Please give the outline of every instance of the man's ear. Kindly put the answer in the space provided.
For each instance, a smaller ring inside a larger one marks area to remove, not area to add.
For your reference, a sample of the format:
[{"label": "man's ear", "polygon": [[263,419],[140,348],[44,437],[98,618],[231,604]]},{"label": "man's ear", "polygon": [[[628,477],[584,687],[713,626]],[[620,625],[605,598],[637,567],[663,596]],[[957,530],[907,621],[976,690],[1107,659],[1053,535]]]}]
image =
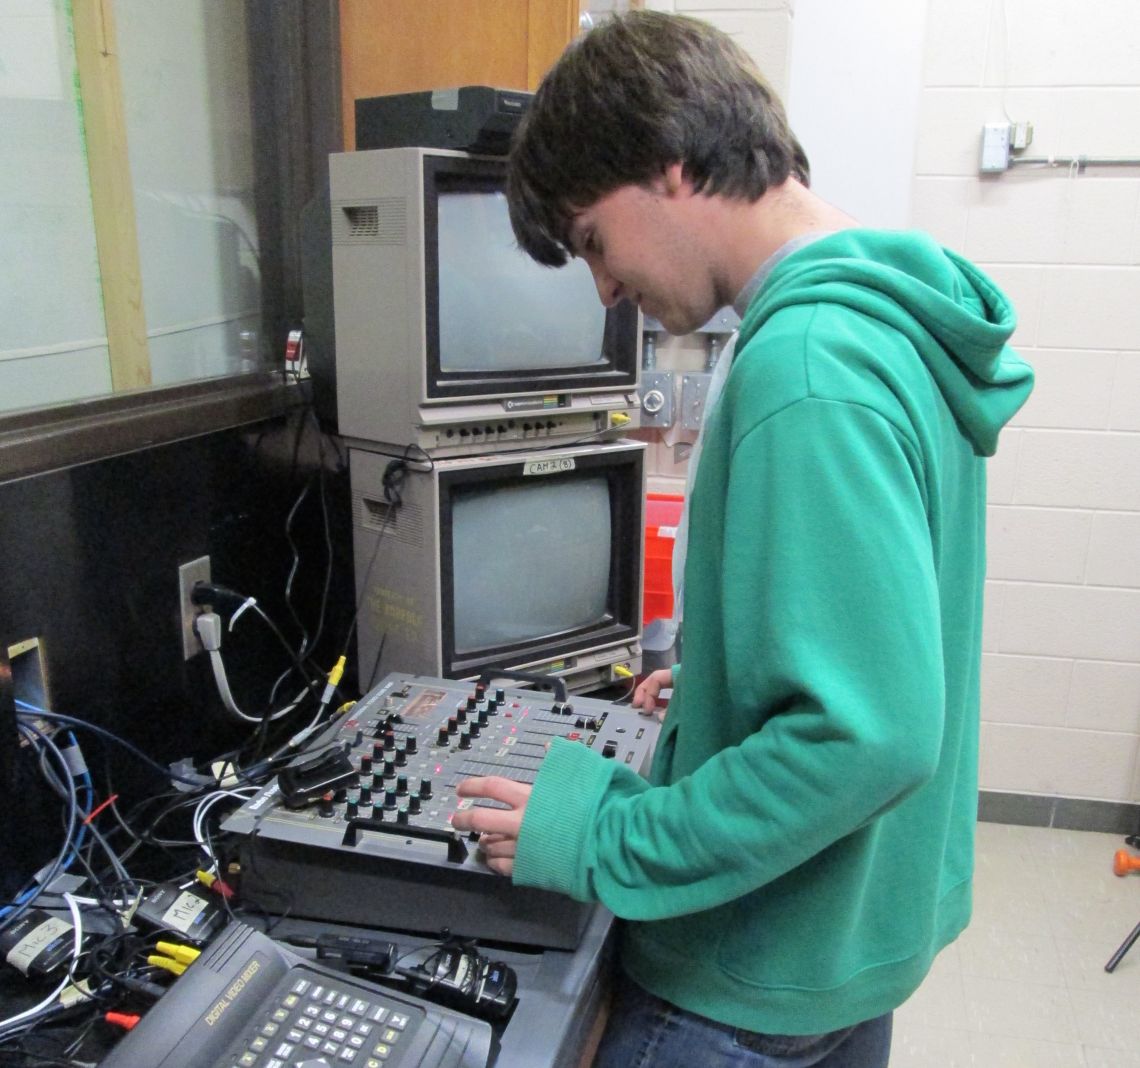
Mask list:
[{"label": "man's ear", "polygon": [[684,177],[684,165],[680,162],[665,165],[659,174],[643,184],[643,188],[656,195],[667,197],[675,196],[679,192],[692,184]]},{"label": "man's ear", "polygon": [[675,162],[666,166],[663,176],[664,191],[669,195],[676,195],[691,184],[685,176],[683,162]]}]

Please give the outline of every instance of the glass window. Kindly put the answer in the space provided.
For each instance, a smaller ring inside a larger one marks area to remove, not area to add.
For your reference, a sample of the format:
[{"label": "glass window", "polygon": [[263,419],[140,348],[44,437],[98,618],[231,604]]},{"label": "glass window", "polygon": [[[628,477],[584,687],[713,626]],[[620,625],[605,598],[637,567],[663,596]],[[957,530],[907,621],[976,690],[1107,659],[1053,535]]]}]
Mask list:
[{"label": "glass window", "polygon": [[250,371],[266,367],[261,321],[261,271],[254,197],[253,133],[247,24],[244,0],[185,0],[177,4],[122,0],[73,5],[62,0],[7,0],[0,12],[0,126],[5,146],[0,158],[0,269],[0,413]]}]

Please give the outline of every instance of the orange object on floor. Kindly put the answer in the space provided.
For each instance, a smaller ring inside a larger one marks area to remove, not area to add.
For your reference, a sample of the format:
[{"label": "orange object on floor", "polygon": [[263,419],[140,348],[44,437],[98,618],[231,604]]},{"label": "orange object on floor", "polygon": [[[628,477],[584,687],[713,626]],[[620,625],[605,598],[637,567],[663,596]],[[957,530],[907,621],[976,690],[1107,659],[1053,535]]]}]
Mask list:
[{"label": "orange object on floor", "polygon": [[1140,871],[1140,857],[1131,854],[1125,850],[1119,850],[1115,853],[1113,867],[1114,873],[1118,876],[1123,876],[1136,871]]}]

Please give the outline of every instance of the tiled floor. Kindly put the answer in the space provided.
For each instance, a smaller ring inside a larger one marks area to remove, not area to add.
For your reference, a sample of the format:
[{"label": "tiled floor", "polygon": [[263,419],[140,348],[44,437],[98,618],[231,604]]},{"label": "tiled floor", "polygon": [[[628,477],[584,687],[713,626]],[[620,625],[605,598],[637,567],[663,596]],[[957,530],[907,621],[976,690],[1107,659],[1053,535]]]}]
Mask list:
[{"label": "tiled floor", "polygon": [[1102,968],[1140,919],[1140,873],[1117,878],[1112,871],[1113,853],[1125,845],[1120,835],[980,823],[978,829],[973,921],[963,936],[940,955],[923,986],[896,1014],[891,1068],[1140,1068],[1140,940],[1110,975]]}]

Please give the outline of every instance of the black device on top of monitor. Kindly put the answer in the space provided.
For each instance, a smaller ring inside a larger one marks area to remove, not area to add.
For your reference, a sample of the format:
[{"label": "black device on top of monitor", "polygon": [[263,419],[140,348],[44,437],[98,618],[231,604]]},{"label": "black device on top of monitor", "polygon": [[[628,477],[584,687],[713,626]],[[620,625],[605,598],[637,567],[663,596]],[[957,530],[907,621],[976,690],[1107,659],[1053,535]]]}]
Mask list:
[{"label": "black device on top of monitor", "polygon": [[475,85],[386,95],[355,100],[355,146],[357,150],[379,149],[395,147],[427,147],[453,149],[488,155],[506,155],[514,129],[534,98],[531,92]]}]

